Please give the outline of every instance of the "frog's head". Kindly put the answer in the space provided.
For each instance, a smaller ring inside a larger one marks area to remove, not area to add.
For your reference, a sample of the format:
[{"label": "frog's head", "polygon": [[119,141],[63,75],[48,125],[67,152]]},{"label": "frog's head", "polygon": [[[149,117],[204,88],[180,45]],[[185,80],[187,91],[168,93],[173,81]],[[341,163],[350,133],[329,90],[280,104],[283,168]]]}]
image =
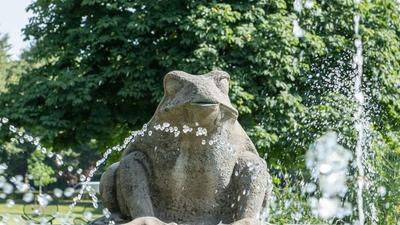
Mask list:
[{"label": "frog's head", "polygon": [[215,71],[202,75],[193,75],[180,71],[172,71],[165,76],[164,81],[164,96],[157,109],[155,116],[160,122],[168,122],[180,125],[211,127],[218,125],[224,122],[235,122],[238,116],[238,111],[232,105],[228,96],[229,88],[229,81],[230,77],[228,73],[221,71]]}]

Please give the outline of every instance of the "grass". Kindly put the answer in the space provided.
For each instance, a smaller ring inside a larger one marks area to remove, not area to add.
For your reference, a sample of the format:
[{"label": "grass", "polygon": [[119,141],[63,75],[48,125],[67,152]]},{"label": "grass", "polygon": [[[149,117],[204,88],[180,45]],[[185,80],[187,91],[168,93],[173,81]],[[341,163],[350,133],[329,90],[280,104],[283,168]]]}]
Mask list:
[{"label": "grass", "polygon": [[[25,203],[21,201],[16,202],[16,204],[9,208],[3,200],[0,204],[0,224],[3,222],[8,225],[17,225],[24,224],[23,221],[29,220],[38,221],[40,219],[35,216],[33,209],[38,207],[33,203]],[[102,209],[99,205],[99,208],[95,209],[89,201],[82,200],[77,206],[73,208],[72,213],[71,219],[68,221],[72,224],[86,224],[87,221],[84,217],[84,212],[89,212],[93,214],[91,220],[93,220],[101,216],[102,216]],[[69,205],[73,202],[69,201],[61,201],[56,203],[54,202],[46,207],[43,211],[43,217],[50,219],[54,215],[60,215],[52,221],[52,224],[62,224],[62,220],[58,218],[65,215],[69,212]]]}]

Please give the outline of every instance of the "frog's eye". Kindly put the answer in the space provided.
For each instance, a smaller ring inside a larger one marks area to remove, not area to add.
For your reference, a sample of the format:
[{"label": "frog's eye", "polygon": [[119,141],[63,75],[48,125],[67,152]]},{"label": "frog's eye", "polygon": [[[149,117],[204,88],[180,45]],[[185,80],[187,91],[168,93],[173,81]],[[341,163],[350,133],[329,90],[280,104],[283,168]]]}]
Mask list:
[{"label": "frog's eye", "polygon": [[221,91],[222,92],[227,95],[229,91],[229,77],[227,76],[222,76],[215,78],[215,81],[216,85]]},{"label": "frog's eye", "polygon": [[173,74],[168,74],[165,76],[164,83],[164,89],[167,95],[168,93],[169,95],[177,93],[183,86],[182,82],[179,76],[177,76]]}]

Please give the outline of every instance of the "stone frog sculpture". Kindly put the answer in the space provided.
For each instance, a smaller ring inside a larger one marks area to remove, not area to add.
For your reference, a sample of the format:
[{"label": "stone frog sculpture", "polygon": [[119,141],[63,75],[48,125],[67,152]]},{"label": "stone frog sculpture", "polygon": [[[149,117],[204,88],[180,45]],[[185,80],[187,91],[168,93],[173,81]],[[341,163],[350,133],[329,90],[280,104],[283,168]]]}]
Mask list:
[{"label": "stone frog sculpture", "polygon": [[100,190],[103,205],[109,209],[115,221],[132,221],[128,224],[185,224],[202,225],[231,224],[260,224],[258,219],[263,208],[267,207],[272,185],[265,161],[259,157],[255,147],[237,120],[238,112],[231,104],[228,95],[230,77],[226,72],[214,71],[204,75],[192,75],[179,71],[174,71],[167,74],[164,79],[164,95],[154,115],[147,125],[147,130],[143,136],[138,136],[124,151],[121,161],[110,166],[101,177]]}]

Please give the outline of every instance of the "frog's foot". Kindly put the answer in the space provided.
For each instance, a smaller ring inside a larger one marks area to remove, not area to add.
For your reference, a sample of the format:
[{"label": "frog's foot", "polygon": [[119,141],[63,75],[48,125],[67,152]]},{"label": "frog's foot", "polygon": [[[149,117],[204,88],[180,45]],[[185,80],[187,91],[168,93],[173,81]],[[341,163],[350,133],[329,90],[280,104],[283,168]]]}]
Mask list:
[{"label": "frog's foot", "polygon": [[263,160],[255,154],[250,152],[244,152],[239,158],[236,164],[233,172],[228,200],[228,206],[231,210],[231,215],[229,215],[229,220],[237,221],[243,219],[247,219],[240,223],[237,224],[248,224],[246,221],[250,219],[258,219],[263,208],[268,206],[268,203],[271,192],[272,182],[267,170],[267,166],[264,160]]},{"label": "frog's foot", "polygon": [[260,220],[252,218],[244,218],[246,219],[242,219],[238,221],[236,221],[228,225],[261,225],[261,224]]},{"label": "frog's foot", "polygon": [[88,223],[87,225],[108,225],[112,223],[109,222],[113,222],[112,224],[123,224],[128,222],[128,221],[122,218],[119,213],[112,213],[110,217],[105,217],[105,216],[97,218],[97,219]]},{"label": "frog's foot", "polygon": [[165,223],[158,219],[154,217],[139,217],[141,218],[137,218],[130,222],[123,225],[178,225],[175,223]]}]

